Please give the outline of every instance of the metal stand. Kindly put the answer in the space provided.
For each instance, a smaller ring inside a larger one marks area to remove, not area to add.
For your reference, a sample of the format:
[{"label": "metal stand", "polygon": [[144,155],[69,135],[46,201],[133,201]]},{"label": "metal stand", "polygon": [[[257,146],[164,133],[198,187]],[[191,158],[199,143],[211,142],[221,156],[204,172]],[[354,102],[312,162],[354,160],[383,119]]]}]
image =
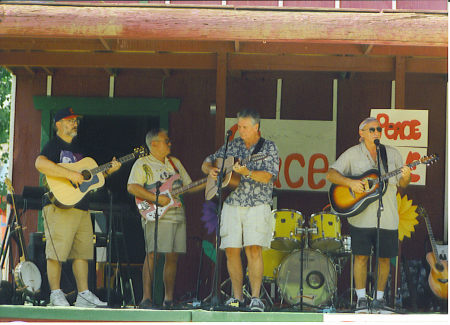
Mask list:
[{"label": "metal stand", "polygon": [[221,294],[219,290],[218,283],[219,285],[220,267],[221,261],[219,248],[220,246],[220,226],[221,222],[222,200],[222,188],[224,168],[226,156],[228,148],[229,139],[232,133],[229,129],[227,133],[224,151],[223,155],[222,166],[220,167],[220,171],[217,177],[218,209],[217,213],[218,217],[218,222],[216,232],[216,247],[215,245],[216,253],[216,260],[212,284],[212,288],[210,302],[210,310],[216,309],[221,303]]},{"label": "metal stand", "polygon": [[158,204],[160,192],[160,188],[162,184],[159,180],[157,183],[156,181],[156,189],[155,196],[156,194],[155,207],[155,219],[154,240],[154,249],[153,254],[154,252],[153,261],[153,279],[152,295],[152,299],[153,303],[155,303],[155,299],[156,277],[156,267],[157,263],[158,241],[158,231],[159,217]]}]

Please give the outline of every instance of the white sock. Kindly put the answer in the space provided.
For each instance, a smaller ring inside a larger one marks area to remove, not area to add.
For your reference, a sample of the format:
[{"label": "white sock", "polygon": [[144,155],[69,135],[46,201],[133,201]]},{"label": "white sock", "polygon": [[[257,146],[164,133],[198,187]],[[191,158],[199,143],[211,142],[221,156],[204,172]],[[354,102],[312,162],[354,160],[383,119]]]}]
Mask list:
[{"label": "white sock", "polygon": [[364,288],[362,289],[356,289],[356,292],[358,299],[363,298],[366,296],[366,289]]},{"label": "white sock", "polygon": [[59,291],[63,292],[62,291],[61,289],[57,289],[55,290],[51,290],[51,293],[55,293]]},{"label": "white sock", "polygon": [[376,299],[378,300],[382,300],[384,296],[384,291],[377,291],[376,295]]},{"label": "white sock", "polygon": [[82,294],[86,294],[90,291],[89,290],[85,290],[85,291],[79,293]]}]

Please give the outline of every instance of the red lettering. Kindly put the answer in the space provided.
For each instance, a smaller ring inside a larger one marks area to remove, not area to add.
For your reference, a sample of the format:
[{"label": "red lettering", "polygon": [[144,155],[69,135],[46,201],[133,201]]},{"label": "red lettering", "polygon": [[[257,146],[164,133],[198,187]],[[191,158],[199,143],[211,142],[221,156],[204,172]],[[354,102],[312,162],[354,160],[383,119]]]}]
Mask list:
[{"label": "red lettering", "polygon": [[295,182],[292,181],[289,175],[289,169],[291,164],[294,160],[298,161],[301,167],[305,167],[305,162],[304,157],[300,154],[295,153],[288,155],[286,158],[284,170],[285,177],[287,185],[291,188],[298,188],[302,186],[303,184],[303,177],[301,177]]},{"label": "red lettering", "polygon": [[[328,170],[328,162],[327,157],[323,154],[318,153],[320,154],[314,154],[310,157],[308,171],[308,184],[311,189],[319,189],[325,186],[326,182],[326,180],[322,178],[318,183],[315,183],[314,176],[314,174],[318,173],[325,174]],[[320,168],[315,168],[315,162],[320,158],[323,162],[324,167]]]},{"label": "red lettering", "polygon": [[[407,121],[392,123],[389,122],[389,116],[383,113],[377,115],[377,118],[380,122],[380,124],[384,131],[386,137],[391,140],[397,140],[398,136],[402,140],[418,140],[421,136],[421,132],[418,131],[418,126],[421,125],[420,121],[416,120]],[[406,129],[410,130],[406,135]]]},{"label": "red lettering", "polygon": [[[414,152],[410,151],[406,159],[406,164],[408,164],[412,162],[421,158],[420,154],[418,152]],[[419,181],[420,179],[420,175],[415,174],[411,172],[411,183],[415,183]],[[413,167],[412,170],[415,170],[416,168],[417,167]]]}]

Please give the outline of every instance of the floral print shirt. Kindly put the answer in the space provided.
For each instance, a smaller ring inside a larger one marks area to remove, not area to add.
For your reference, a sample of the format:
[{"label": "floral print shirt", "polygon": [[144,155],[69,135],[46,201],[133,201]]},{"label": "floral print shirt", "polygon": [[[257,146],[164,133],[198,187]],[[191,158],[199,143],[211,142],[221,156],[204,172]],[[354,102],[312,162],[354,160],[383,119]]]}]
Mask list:
[{"label": "floral print shirt", "polygon": [[[265,158],[257,160],[251,160],[245,164],[250,171],[266,171],[273,175],[272,179],[266,184],[254,180],[250,178],[241,177],[241,180],[237,188],[226,198],[225,203],[236,206],[248,207],[252,207],[264,204],[272,204],[273,183],[277,176],[279,171],[279,157],[278,150],[274,142],[266,139],[257,155]],[[250,157],[256,145],[256,144],[247,149],[244,142],[241,138],[236,138],[230,142],[228,148],[226,156],[227,158],[231,156],[242,161]],[[217,151],[205,159],[206,162],[214,163],[217,158],[222,158],[225,148],[225,144]]]}]

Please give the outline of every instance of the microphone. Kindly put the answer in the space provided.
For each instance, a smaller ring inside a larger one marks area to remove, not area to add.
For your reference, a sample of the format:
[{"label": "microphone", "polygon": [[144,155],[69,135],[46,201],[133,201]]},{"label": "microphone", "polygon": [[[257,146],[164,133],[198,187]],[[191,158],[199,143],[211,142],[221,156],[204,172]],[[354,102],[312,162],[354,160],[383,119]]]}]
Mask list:
[{"label": "microphone", "polygon": [[227,138],[228,138],[232,135],[232,131],[230,128],[226,133]]},{"label": "microphone", "polygon": [[374,142],[374,144],[378,147],[380,144],[380,140],[379,139],[375,139]]},{"label": "microphone", "polygon": [[161,187],[162,183],[161,181],[157,181],[156,184],[156,188],[159,189]]}]

